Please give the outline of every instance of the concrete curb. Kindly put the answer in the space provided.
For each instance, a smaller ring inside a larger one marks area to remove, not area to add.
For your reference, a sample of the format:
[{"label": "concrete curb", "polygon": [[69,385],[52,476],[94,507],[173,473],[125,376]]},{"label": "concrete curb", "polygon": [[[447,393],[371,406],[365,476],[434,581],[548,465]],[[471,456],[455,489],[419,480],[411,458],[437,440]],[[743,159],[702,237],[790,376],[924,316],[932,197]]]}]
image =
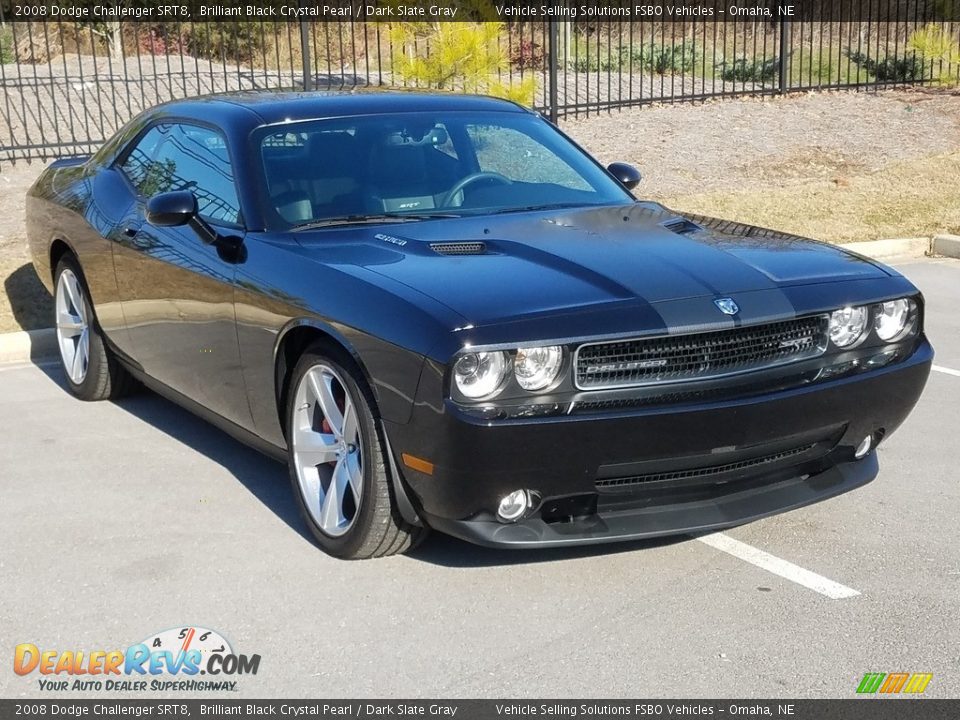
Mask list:
[{"label": "concrete curb", "polygon": [[840,244],[841,248],[878,260],[883,260],[891,258],[922,257],[930,254],[931,246],[931,238],[921,238],[891,239]]},{"label": "concrete curb", "polygon": [[46,360],[57,356],[57,343],[55,330],[50,328],[38,330],[24,331],[0,334],[0,364],[7,364]]},{"label": "concrete curb", "polygon": [[[891,239],[841,244],[840,247],[868,257],[880,260],[895,258],[920,257],[932,254],[960,258],[960,236],[950,235],[939,235],[932,239],[925,238]],[[55,332],[53,328],[0,334],[0,364],[7,364],[46,360],[56,357],[58,352]]]},{"label": "concrete curb", "polygon": [[960,235],[941,234],[934,237],[932,244],[932,254],[940,256],[955,258],[960,258]]}]

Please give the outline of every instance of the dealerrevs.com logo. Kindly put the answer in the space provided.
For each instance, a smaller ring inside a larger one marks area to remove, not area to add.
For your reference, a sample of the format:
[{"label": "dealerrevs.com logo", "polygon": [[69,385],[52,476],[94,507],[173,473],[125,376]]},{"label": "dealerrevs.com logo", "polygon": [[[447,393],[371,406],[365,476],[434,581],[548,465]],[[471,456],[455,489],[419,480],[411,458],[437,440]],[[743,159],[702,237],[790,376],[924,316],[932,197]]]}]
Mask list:
[{"label": "dealerrevs.com logo", "polygon": [[259,654],[236,654],[226,639],[216,631],[200,627],[190,626],[170,629],[153,635],[122,650],[69,650],[45,649],[30,643],[17,644],[14,654],[14,672],[19,676],[41,675],[37,679],[39,689],[45,691],[106,691],[111,692],[148,691],[236,691],[238,683],[233,677],[257,674],[261,658]]}]

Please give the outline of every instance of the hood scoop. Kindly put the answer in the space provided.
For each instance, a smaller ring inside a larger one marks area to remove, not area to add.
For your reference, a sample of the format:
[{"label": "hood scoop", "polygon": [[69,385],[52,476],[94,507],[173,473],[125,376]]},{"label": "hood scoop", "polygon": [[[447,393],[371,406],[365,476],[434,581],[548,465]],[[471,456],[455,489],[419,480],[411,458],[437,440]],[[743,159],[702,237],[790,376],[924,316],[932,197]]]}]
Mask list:
[{"label": "hood scoop", "polygon": [[702,227],[683,217],[677,217],[661,223],[662,227],[680,235],[685,235],[702,230]]},{"label": "hood scoop", "polygon": [[460,256],[485,255],[487,251],[487,247],[484,242],[474,241],[472,242],[438,242],[430,243],[430,247],[435,253],[443,255]]}]

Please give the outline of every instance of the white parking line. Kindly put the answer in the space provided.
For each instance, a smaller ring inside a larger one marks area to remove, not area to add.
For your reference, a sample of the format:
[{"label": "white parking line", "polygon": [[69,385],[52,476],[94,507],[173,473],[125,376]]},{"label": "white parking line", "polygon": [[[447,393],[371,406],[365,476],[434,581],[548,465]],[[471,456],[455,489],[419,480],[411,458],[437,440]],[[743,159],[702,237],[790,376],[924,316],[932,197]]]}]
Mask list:
[{"label": "white parking line", "polygon": [[696,538],[702,543],[812,590],[833,599],[842,599],[857,596],[860,592],[810,571],[721,533],[714,533]]},{"label": "white parking line", "polygon": [[935,371],[955,376],[960,377],[960,371],[933,364],[931,368]]}]

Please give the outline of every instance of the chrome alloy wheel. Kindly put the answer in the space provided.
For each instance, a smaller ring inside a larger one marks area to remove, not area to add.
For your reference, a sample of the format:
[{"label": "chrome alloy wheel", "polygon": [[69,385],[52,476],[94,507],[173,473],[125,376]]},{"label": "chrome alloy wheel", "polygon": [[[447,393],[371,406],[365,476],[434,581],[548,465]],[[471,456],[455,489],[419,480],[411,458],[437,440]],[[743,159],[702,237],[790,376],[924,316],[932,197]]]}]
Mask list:
[{"label": "chrome alloy wheel", "polygon": [[312,367],[305,373],[296,389],[290,440],[292,446],[294,467],[302,496],[307,509],[316,525],[328,536],[341,537],[350,530],[359,514],[363,485],[362,435],[357,410],[340,375],[330,366],[321,363]]},{"label": "chrome alloy wheel", "polygon": [[66,268],[61,271],[57,284],[55,296],[56,330],[61,357],[64,367],[71,381],[76,385],[83,383],[88,371],[90,352],[90,334],[88,311],[83,295],[83,291],[77,277],[71,269]]}]

